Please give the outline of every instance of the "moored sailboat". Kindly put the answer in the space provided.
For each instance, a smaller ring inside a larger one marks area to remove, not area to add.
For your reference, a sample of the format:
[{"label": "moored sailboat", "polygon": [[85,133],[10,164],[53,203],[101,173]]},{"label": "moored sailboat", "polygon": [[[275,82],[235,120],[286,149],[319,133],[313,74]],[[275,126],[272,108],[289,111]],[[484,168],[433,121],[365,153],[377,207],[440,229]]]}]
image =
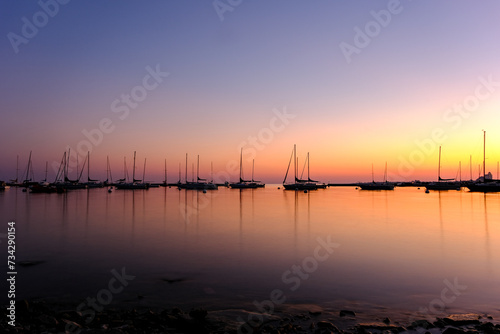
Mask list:
[{"label": "moored sailboat", "polygon": [[[197,174],[196,181],[188,181],[187,178],[187,170],[188,156],[186,153],[186,176],[185,183],[178,183],[177,185],[179,189],[196,190],[217,190],[218,186],[212,181],[209,182],[205,179],[199,177],[199,156],[198,154],[197,165]],[[193,175],[194,173],[194,165],[193,167]]]},{"label": "moored sailboat", "polygon": [[438,178],[437,182],[431,182],[426,185],[426,189],[429,190],[460,190],[461,188],[461,182],[459,182],[454,179],[445,179],[441,178],[440,170],[441,168],[441,145],[439,148],[438,170]]},{"label": "moored sailboat", "polygon": [[253,160],[252,173],[252,178],[249,182],[249,180],[244,180],[243,174],[242,159],[242,150],[241,148],[240,157],[240,169],[239,182],[231,183],[228,185],[232,188],[235,189],[253,189],[261,187],[265,187],[265,184],[264,184],[259,181],[255,181],[254,178],[254,162]]},{"label": "moored sailboat", "polygon": [[[116,189],[128,190],[149,189],[149,183],[144,182],[144,180],[141,180],[135,179],[135,174],[136,166],[135,168],[136,158],[136,151],[134,151],[134,156],[133,173],[132,182],[120,182],[114,185]],[[144,179],[145,171],[146,160],[145,160],[143,172],[143,179]]]},{"label": "moored sailboat", "polygon": [[[309,190],[315,190],[319,188],[323,188],[323,186],[316,181],[310,179],[309,174],[307,180],[299,179],[297,174],[297,170],[298,166],[297,167],[296,148],[295,143],[294,146],[289,163],[283,182],[283,186],[285,190],[302,190],[306,191]],[[294,160],[294,183],[286,183],[287,176],[288,174],[292,159]]]},{"label": "moored sailboat", "polygon": [[358,185],[361,189],[362,190],[394,190],[395,184],[391,182],[388,182],[387,177],[387,161],[385,165],[384,181],[382,182],[378,182],[374,181],[373,163],[372,166],[372,182],[370,182],[358,183]]},{"label": "moored sailboat", "polygon": [[484,134],[483,145],[483,177],[478,178],[475,182],[471,182],[466,186],[470,192],[484,192],[482,193],[491,192],[500,192],[500,180],[495,180],[491,177],[486,177],[492,173],[486,174],[486,166],[485,162],[486,158],[486,148],[485,150],[486,142],[486,131],[483,130]]}]

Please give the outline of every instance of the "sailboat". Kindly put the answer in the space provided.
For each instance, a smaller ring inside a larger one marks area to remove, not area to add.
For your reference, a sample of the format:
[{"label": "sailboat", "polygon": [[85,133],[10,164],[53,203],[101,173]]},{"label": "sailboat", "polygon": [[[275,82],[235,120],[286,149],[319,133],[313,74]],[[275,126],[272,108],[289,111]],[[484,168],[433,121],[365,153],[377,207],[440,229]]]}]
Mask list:
[{"label": "sailboat", "polygon": [[111,186],[113,185],[113,181],[111,171],[109,159],[109,156],[107,156],[106,174],[106,179],[103,183],[103,186]]},{"label": "sailboat", "polygon": [[441,178],[440,174],[441,162],[441,145],[439,148],[438,170],[438,181],[436,182],[431,182],[426,185],[426,189],[429,190],[460,190],[461,188],[461,183],[456,181],[455,179],[445,179]]},{"label": "sailboat", "polygon": [[90,152],[88,152],[87,157],[87,174],[88,174],[87,178],[87,182],[86,184],[88,188],[102,188],[104,185],[102,181],[96,180],[90,178]]},{"label": "sailboat", "polygon": [[57,181],[59,177],[59,171],[56,177],[56,187],[66,189],[68,190],[73,189],[85,189],[87,184],[80,183],[81,175],[82,177],[83,167],[81,172],[78,176],[78,154],[77,157],[77,179],[73,180],[69,179],[69,168],[71,152],[68,149],[68,153],[64,152],[62,164],[62,172],[60,167],[61,173],[64,177],[63,181]]},{"label": "sailboat", "polygon": [[472,192],[484,192],[482,193],[491,192],[500,192],[500,180],[493,180],[491,173],[486,174],[485,161],[486,152],[485,148],[486,142],[486,131],[483,130],[484,134],[483,145],[483,178],[479,177],[475,182],[472,182],[466,186]]},{"label": "sailboat", "polygon": [[362,190],[394,190],[395,184],[387,181],[387,161],[385,165],[384,181],[382,182],[375,182],[374,180],[373,163],[372,166],[372,182],[358,183],[358,185],[361,189]]},{"label": "sailboat", "polygon": [[[196,181],[188,181],[187,178],[187,170],[188,156],[186,153],[186,176],[185,183],[178,183],[177,185],[180,189],[197,190],[216,190],[219,188],[218,187],[213,181],[209,182],[205,179],[199,177],[199,156],[198,154],[197,165],[197,176]],[[193,169],[193,173],[194,175],[194,171]],[[194,170],[194,165],[193,168]]]},{"label": "sailboat", "polygon": [[[136,151],[134,151],[134,156],[133,173],[132,182],[122,182],[115,184],[115,188],[118,189],[128,190],[143,189],[149,189],[150,184],[145,182],[142,180],[135,179],[135,175]],[[145,170],[146,160],[145,160],[143,172],[143,178],[144,180]]]},{"label": "sailboat", "polygon": [[16,177],[15,179],[11,179],[7,184],[6,182],[6,186],[20,186],[20,183],[18,182],[19,178],[19,155],[17,155],[16,164]]},{"label": "sailboat", "polygon": [[[310,179],[308,174],[308,180],[299,179],[297,174],[297,170],[298,166],[297,167],[296,148],[295,143],[294,146],[289,163],[283,182],[283,186],[285,190],[315,190],[324,186],[320,185],[315,181]],[[293,159],[294,163],[294,183],[286,183],[287,176],[288,174],[292,159]]]},{"label": "sailboat", "polygon": [[32,151],[30,151],[27,168],[26,171],[25,178],[20,186],[23,187],[27,188],[32,185],[36,184],[38,183],[33,180],[34,178],[34,174],[32,164],[32,158],[31,160],[32,155]]},{"label": "sailboat", "polygon": [[252,177],[251,182],[256,184],[256,187],[259,188],[264,188],[265,186],[265,184],[263,182],[254,180],[254,169],[255,161],[253,158],[252,163]]},{"label": "sailboat", "polygon": [[168,186],[167,179],[167,162],[165,158],[165,162],[164,177],[164,182],[160,185],[165,187]]},{"label": "sailboat", "polygon": [[240,157],[240,169],[239,182],[234,183],[230,183],[230,187],[234,189],[252,189],[261,187],[265,187],[265,184],[264,184],[259,181],[255,181],[254,178],[254,161],[253,159],[252,174],[252,178],[249,182],[249,180],[244,180],[243,176],[242,161],[242,150],[241,148]]}]

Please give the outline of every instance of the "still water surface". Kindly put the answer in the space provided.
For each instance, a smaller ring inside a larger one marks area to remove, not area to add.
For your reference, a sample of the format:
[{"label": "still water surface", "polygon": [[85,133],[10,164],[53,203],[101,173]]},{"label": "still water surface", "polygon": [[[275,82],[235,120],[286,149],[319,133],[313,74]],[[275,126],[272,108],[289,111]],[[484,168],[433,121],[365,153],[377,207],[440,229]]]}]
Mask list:
[{"label": "still water surface", "polygon": [[[8,220],[16,221],[16,256],[18,261],[46,261],[36,266],[18,267],[17,298],[46,298],[52,300],[82,300],[107,287],[114,268],[136,277],[113,300],[133,304],[170,307],[175,306],[199,306],[218,308],[230,306],[251,306],[252,302],[269,299],[272,291],[279,288],[288,303],[306,303],[338,305],[372,305],[393,309],[416,310],[440,299],[447,282],[460,284],[458,295],[446,290],[446,309],[493,313],[499,309],[500,281],[500,195],[472,193],[465,191],[433,192],[427,194],[417,188],[397,188],[393,191],[360,191],[351,187],[320,190],[307,193],[278,190],[275,184],[262,189],[235,190],[224,188],[206,193],[168,188],[155,188],[144,191],[116,190],[109,194],[106,189],[75,190],[64,194],[29,194],[15,188],[0,193],[0,217],[3,228],[1,241],[5,245]],[[328,254],[325,243],[335,244]],[[6,273],[5,260],[0,267]]]}]

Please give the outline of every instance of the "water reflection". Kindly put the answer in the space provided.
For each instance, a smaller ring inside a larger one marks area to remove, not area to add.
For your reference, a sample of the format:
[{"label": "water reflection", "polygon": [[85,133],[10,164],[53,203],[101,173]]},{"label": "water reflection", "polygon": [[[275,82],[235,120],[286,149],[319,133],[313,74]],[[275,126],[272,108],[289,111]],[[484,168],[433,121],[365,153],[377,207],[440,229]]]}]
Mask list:
[{"label": "water reflection", "polygon": [[[389,306],[406,302],[413,296],[440,291],[443,279],[458,277],[471,288],[456,304],[482,305],[500,291],[498,286],[500,251],[499,196],[495,194],[477,194],[461,192],[441,192],[426,194],[416,189],[397,189],[393,192],[360,192],[350,188],[334,188],[306,193],[281,191],[272,186],[261,189],[220,189],[215,192],[186,191],[173,188],[108,192],[104,189],[75,190],[62,194],[29,194],[13,189],[0,195],[0,216],[5,221],[15,217],[19,221],[20,253],[24,258],[46,260],[48,265],[38,267],[37,277],[46,278],[21,291],[26,294],[41,291],[48,295],[87,293],[88,283],[108,274],[110,269],[125,265],[138,275],[137,285],[131,291],[178,303],[196,293],[198,287],[210,287],[221,299],[242,295],[251,301],[272,291],[280,281],[282,272],[310,255],[317,243],[316,238],[330,236],[342,246],[303,285],[293,298],[317,301],[340,298],[382,302]],[[164,274],[192,277],[191,283],[157,290],[157,278]],[[60,273],[67,281],[63,287],[57,284]]]}]

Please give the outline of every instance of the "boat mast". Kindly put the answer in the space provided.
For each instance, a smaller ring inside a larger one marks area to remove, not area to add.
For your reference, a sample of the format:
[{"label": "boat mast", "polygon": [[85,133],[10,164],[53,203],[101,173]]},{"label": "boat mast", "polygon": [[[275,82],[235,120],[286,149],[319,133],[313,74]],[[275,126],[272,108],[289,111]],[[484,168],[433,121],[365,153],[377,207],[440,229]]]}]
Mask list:
[{"label": "boat mast", "polygon": [[134,155],[133,170],[133,183],[135,183],[135,169],[136,155],[136,151],[134,151]]},{"label": "boat mast", "polygon": [[181,163],[179,163],[179,180],[178,182],[180,185],[181,181]]},{"label": "boat mast", "polygon": [[385,164],[384,180],[386,182],[387,184],[387,160]]},{"label": "boat mast", "polygon": [[459,177],[460,183],[462,181],[461,178],[461,161],[459,161]]},{"label": "boat mast", "polygon": [[297,166],[298,162],[297,164],[296,151],[296,144],[294,144],[294,162],[295,178],[295,182],[297,182]]},{"label": "boat mast", "polygon": [[165,175],[164,182],[166,186],[167,183],[167,172],[166,157],[165,160]]},{"label": "boat mast", "polygon": [[438,181],[441,181],[440,173],[440,169],[441,155],[441,145],[439,148],[439,152],[438,167]]},{"label": "boat mast", "polygon": [[128,183],[128,171],[126,165],[126,158],[124,155],[124,175],[123,179],[127,181]]},{"label": "boat mast", "polygon": [[15,181],[17,185],[19,178],[18,180],[19,168],[19,155],[17,155],[16,170],[16,179]]},{"label": "boat mast", "polygon": [[293,156],[293,149],[291,155],[289,162],[289,166],[288,164],[287,170],[285,174],[284,181],[283,179],[283,184],[285,184],[286,180],[289,170]]},{"label": "boat mast", "polygon": [[87,167],[88,177],[88,181],[89,183],[91,179],[90,178],[90,153],[88,150],[87,163]]},{"label": "boat mast", "polygon": [[199,181],[199,154],[197,157],[197,179],[196,179],[198,183]]},{"label": "boat mast", "polygon": [[253,158],[252,169],[252,177],[251,181],[254,182],[254,160]]},{"label": "boat mast", "polygon": [[309,155],[309,151],[307,154],[307,158],[308,174],[308,180],[310,180],[310,170]]},{"label": "boat mast", "polygon": [[372,183],[376,182],[374,180],[374,167],[372,162]]},{"label": "boat mast", "polygon": [[46,161],[46,165],[45,176],[44,182],[47,182],[47,178],[48,168],[48,161]]},{"label": "boat mast", "polygon": [[30,151],[28,163],[26,173],[25,181],[29,182],[30,180],[28,178],[30,174],[29,175],[31,165],[31,161],[32,151]]},{"label": "boat mast", "polygon": [[484,135],[483,144],[483,182],[486,182],[486,178],[485,161],[485,154],[486,132],[487,131],[483,130]]},{"label": "boat mast", "polygon": [[109,156],[107,156],[107,180],[106,178],[107,184],[111,179],[111,184],[112,182],[112,178],[111,173],[109,160]]},{"label": "boat mast", "polygon": [[472,175],[472,155],[470,155],[470,180],[471,182],[473,178]]},{"label": "boat mast", "polygon": [[69,163],[71,152],[69,148],[68,150],[68,154],[66,158],[65,167],[65,174],[64,172],[65,181],[67,181],[69,169]]},{"label": "boat mast", "polygon": [[185,179],[187,185],[188,182],[188,155],[186,152],[186,157],[185,172]]},{"label": "boat mast", "polygon": [[146,159],[145,157],[143,172],[142,182],[145,183],[145,175],[146,163]]},{"label": "boat mast", "polygon": [[240,179],[240,183],[243,182],[242,171],[242,149],[241,147],[240,156],[240,173],[239,177]]}]

